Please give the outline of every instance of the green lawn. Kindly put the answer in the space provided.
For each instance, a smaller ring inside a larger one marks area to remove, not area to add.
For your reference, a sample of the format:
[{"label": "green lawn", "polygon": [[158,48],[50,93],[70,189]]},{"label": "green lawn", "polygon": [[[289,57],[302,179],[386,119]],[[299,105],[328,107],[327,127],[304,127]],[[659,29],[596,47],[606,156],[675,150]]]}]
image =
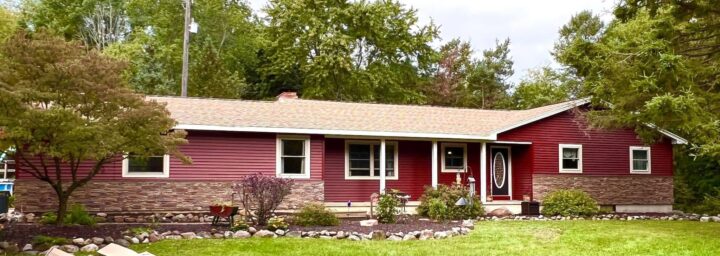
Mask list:
[{"label": "green lawn", "polygon": [[148,245],[135,245],[132,249],[149,251],[157,256],[170,255],[505,255],[720,255],[720,223],[656,221],[564,221],[538,222],[514,222],[479,222],[469,236],[456,237],[443,240],[393,242],[389,241],[365,241],[361,242],[296,238],[228,240],[190,240],[172,241],[168,240]]}]

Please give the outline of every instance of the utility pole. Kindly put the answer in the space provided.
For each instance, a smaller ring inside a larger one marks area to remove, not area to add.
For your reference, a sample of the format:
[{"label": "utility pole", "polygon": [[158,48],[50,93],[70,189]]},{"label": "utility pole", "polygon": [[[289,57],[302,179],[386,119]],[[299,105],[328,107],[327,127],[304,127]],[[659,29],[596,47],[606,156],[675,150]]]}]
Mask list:
[{"label": "utility pole", "polygon": [[181,97],[187,97],[188,70],[189,56],[189,48],[190,32],[189,28],[192,20],[191,15],[191,10],[192,0],[185,0],[185,12],[184,27],[183,50],[183,60],[181,84]]}]

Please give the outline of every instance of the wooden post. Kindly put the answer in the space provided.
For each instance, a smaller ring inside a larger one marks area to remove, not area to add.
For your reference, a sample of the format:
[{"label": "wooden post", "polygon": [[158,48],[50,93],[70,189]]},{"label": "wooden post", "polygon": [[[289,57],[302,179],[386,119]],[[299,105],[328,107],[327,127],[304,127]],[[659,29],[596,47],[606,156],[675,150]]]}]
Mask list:
[{"label": "wooden post", "polygon": [[433,140],[432,142],[431,159],[432,168],[431,169],[431,178],[432,176],[431,184],[433,188],[437,189],[438,183],[438,145],[437,140]]},{"label": "wooden post", "polygon": [[386,183],[386,143],[385,139],[381,139],[380,150],[380,193],[383,194],[385,193]]}]

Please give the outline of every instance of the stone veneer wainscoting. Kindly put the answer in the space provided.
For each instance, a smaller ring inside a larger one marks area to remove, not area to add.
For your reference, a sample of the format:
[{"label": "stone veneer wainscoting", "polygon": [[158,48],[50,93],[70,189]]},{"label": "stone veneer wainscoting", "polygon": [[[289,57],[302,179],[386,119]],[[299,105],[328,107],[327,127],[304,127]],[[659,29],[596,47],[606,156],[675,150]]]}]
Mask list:
[{"label": "stone veneer wainscoting", "polygon": [[[226,181],[133,181],[124,180],[120,181],[93,181],[73,192],[69,204],[78,203],[83,204],[89,212],[95,212],[148,213],[183,212],[205,212],[210,204],[217,201],[230,201],[232,196],[231,186],[234,182]],[[53,211],[57,208],[57,198],[55,193],[46,182],[34,180],[16,180],[14,194],[16,198],[15,204],[17,211],[38,213]],[[296,209],[304,202],[322,202],[324,198],[324,183],[320,181],[296,181],[290,194],[279,208],[284,209]],[[234,204],[239,204],[238,199],[236,194]]]},{"label": "stone veneer wainscoting", "polygon": [[547,193],[557,189],[568,189],[573,188],[580,189],[588,193],[602,205],[672,205],[674,201],[673,198],[673,176],[665,176],[630,175],[620,176],[592,176],[580,174],[575,175],[559,174],[548,175],[542,174],[535,174],[533,177],[533,196],[535,200],[541,201]]}]

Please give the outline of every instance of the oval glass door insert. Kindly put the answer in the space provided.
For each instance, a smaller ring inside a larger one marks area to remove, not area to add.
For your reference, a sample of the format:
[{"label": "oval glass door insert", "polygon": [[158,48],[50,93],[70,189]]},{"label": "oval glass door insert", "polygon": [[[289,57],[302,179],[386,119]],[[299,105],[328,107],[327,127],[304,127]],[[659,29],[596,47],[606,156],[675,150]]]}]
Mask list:
[{"label": "oval glass door insert", "polygon": [[505,184],[506,172],[507,170],[504,157],[500,152],[498,152],[494,155],[493,164],[493,169],[494,185],[498,188],[502,188]]}]

